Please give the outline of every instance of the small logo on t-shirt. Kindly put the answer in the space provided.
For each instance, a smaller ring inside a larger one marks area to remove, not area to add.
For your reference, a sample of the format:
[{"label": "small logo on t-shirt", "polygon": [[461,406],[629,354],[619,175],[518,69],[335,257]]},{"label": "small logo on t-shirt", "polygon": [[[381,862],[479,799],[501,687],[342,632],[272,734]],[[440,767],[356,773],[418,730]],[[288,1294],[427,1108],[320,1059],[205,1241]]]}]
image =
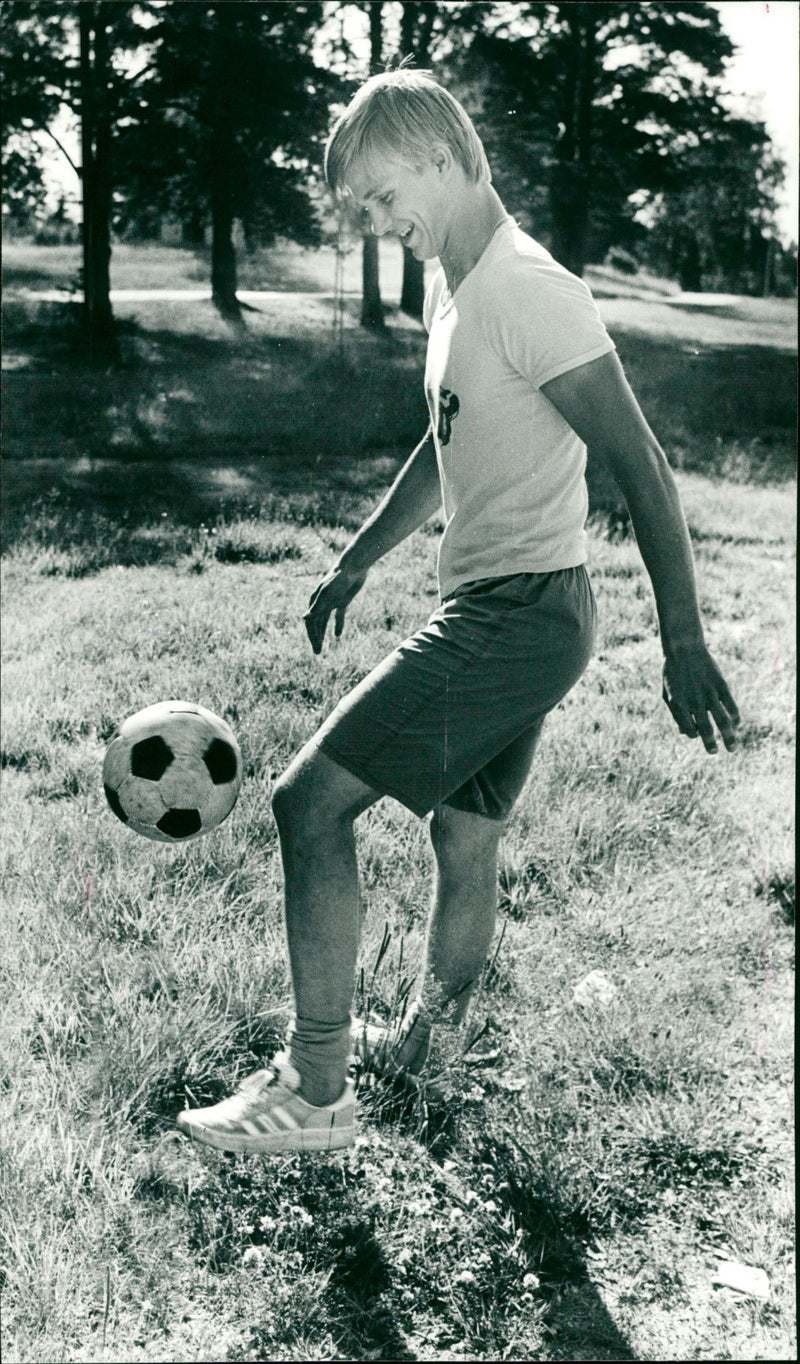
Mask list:
[{"label": "small logo on t-shirt", "polygon": [[440,444],[444,446],[448,444],[451,436],[452,422],[458,414],[460,406],[459,400],[457,395],[444,387],[440,387],[439,398],[438,435]]}]

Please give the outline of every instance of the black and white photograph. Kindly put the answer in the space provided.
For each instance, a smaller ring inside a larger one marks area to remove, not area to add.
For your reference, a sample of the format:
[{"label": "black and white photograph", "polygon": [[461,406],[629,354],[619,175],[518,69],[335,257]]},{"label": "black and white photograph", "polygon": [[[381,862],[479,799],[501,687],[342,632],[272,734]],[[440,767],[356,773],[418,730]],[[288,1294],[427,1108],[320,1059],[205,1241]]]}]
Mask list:
[{"label": "black and white photograph", "polygon": [[0,0],[2,152],[2,900],[0,1349],[7,1364],[172,1364],[220,1361],[767,1361],[796,1359],[794,1041],[799,2],[684,0]]}]

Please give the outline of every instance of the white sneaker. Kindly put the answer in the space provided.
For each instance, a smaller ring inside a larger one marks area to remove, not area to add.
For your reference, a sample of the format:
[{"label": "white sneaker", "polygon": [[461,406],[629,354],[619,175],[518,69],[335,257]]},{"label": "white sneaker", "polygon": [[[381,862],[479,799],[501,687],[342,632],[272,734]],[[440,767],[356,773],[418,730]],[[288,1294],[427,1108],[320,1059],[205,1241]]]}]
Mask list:
[{"label": "white sneaker", "polygon": [[353,1081],[347,1078],[342,1096],[332,1104],[318,1107],[307,1102],[299,1095],[300,1076],[284,1052],[278,1052],[267,1069],[256,1071],[246,1079],[234,1095],[211,1107],[184,1111],[178,1115],[177,1126],[185,1133],[198,1142],[229,1152],[271,1153],[338,1150],[352,1145],[355,1137],[355,1102]]},{"label": "white sneaker", "polygon": [[[413,1005],[406,1015],[389,1025],[372,1022],[366,1019],[354,1018],[351,1027],[351,1043],[355,1060],[362,1070],[388,1078],[401,1079],[413,1085],[420,1083],[416,1069],[409,1069],[407,1060],[402,1059],[402,1053],[417,1014],[417,1007]],[[428,1047],[418,1049],[425,1054],[421,1058],[421,1070],[427,1057]]]},{"label": "white sneaker", "polygon": [[[419,1086],[430,1069],[426,1064],[429,1056],[429,1047],[425,1049],[420,1068],[409,1069],[407,1062],[400,1058],[416,1014],[409,1012],[403,1019],[390,1025],[376,1023],[356,1017],[351,1026],[351,1042],[354,1060],[361,1070],[389,1079],[400,1079],[413,1086]],[[501,1056],[501,1049],[496,1047],[475,1051],[475,1045],[483,1039],[485,1027],[467,1041],[459,1056],[459,1061],[467,1068],[492,1066]]]}]

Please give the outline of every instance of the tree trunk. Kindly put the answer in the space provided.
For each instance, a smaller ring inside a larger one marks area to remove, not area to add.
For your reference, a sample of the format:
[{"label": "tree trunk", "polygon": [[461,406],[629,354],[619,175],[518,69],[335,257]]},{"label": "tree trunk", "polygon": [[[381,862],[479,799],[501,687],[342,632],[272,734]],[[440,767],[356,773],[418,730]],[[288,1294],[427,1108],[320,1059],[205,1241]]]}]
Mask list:
[{"label": "tree trunk", "polygon": [[379,261],[378,240],[373,234],[364,236],[362,260],[362,300],[361,325],[368,328],[380,328],[386,326],[379,286]]},{"label": "tree trunk", "polygon": [[181,223],[181,238],[183,245],[196,247],[205,245],[206,214],[203,203],[195,205],[183,215]]},{"label": "tree trunk", "polygon": [[[362,270],[362,297],[361,326],[381,330],[385,325],[385,317],[380,293],[379,272],[379,254],[378,239],[367,229],[363,241]],[[368,7],[370,30],[370,71],[373,75],[379,71],[382,58],[383,39],[382,24],[382,0],[369,0]]]},{"label": "tree trunk", "polygon": [[85,329],[90,362],[103,364],[115,359],[117,352],[110,296],[110,223],[112,198],[111,149],[111,123],[108,105],[109,61],[108,46],[108,8],[106,3],[84,3],[79,4],[81,135],[82,150],[83,274]]},{"label": "tree trunk", "polygon": [[424,270],[425,262],[416,258],[408,247],[403,246],[403,274],[400,307],[401,311],[418,320],[422,320],[425,292]]},{"label": "tree trunk", "polygon": [[581,276],[585,265],[585,248],[586,228],[585,205],[587,187],[579,166],[573,162],[557,162],[552,168],[549,185],[549,197],[552,225],[552,253],[559,263],[576,275]]},{"label": "tree trunk", "polygon": [[681,289],[685,292],[702,292],[702,265],[699,247],[696,235],[691,230],[687,230],[685,234],[681,234],[681,250],[679,266],[679,280]]},{"label": "tree trunk", "polygon": [[567,7],[567,20],[570,33],[570,51],[564,79],[563,119],[564,133],[558,145],[559,157],[551,172],[549,195],[552,223],[552,251],[557,260],[576,275],[582,275],[586,262],[592,171],[592,142],[596,47],[596,21],[591,12],[591,4],[581,3]]},{"label": "tree trunk", "polygon": [[[400,41],[402,57],[416,57],[416,65],[427,67],[432,17],[431,6],[426,9],[417,3],[410,3],[406,0],[402,8]],[[422,319],[425,290],[424,281],[424,261],[417,260],[409,248],[403,246],[403,271],[400,310],[410,316],[418,319]],[[421,17],[424,22],[424,28],[416,22]]]},{"label": "tree trunk", "polygon": [[231,121],[222,115],[213,139],[211,208],[212,230],[211,269],[212,301],[222,316],[230,320],[241,320],[241,309],[237,294],[238,283],[236,254],[233,242],[234,212],[230,173],[233,137]]},{"label": "tree trunk", "polygon": [[770,297],[775,291],[775,240],[771,237],[765,241],[762,294],[763,298]]},{"label": "tree trunk", "polygon": [[[213,124],[211,153],[212,161],[211,214],[212,228],[211,269],[212,301],[222,316],[231,321],[241,321],[241,306],[237,296],[237,264],[233,236],[235,202],[234,187],[236,141],[233,117],[228,94],[224,84],[225,59],[223,55],[216,75],[217,85],[212,116]],[[227,45],[236,22],[234,6],[217,5],[218,43]]]}]

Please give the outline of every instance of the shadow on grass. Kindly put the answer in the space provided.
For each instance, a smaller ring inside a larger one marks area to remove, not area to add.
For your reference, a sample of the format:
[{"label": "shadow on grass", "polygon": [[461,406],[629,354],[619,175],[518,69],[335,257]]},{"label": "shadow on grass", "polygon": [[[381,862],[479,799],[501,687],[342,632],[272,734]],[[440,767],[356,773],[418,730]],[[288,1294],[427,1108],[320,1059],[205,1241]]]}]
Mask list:
[{"label": "shadow on grass", "polygon": [[[472,1303],[472,1325],[454,1318],[449,1307],[437,1295],[441,1289],[448,1300],[453,1286],[427,1282],[425,1262],[409,1280],[389,1259],[374,1224],[374,1210],[365,1210],[359,1180],[353,1182],[339,1163],[306,1158],[277,1163],[222,1156],[215,1172],[188,1194],[190,1244],[203,1267],[218,1275],[237,1270],[248,1258],[263,1256],[267,1266],[274,1255],[304,1265],[310,1274],[325,1275],[325,1286],[319,1304],[314,1308],[314,1326],[322,1324],[335,1340],[339,1358],[409,1360],[419,1357],[411,1348],[415,1318],[425,1316],[483,1351],[480,1300]],[[637,1356],[615,1325],[588,1273],[576,1219],[565,1218],[547,1192],[531,1183],[507,1149],[489,1142],[480,1157],[497,1162],[497,1199],[522,1233],[528,1270],[541,1280],[535,1296],[544,1300],[548,1358],[565,1360],[631,1360]],[[496,1243],[486,1301],[501,1311],[507,1303],[517,1318],[524,1275],[517,1257],[507,1258],[501,1238]],[[275,1323],[267,1306],[264,1325],[254,1322],[250,1331],[250,1345],[264,1359],[275,1345]],[[302,1312],[294,1320],[290,1311],[282,1324],[281,1344],[291,1344],[293,1332],[303,1330]],[[497,1358],[498,1336],[486,1339],[486,1352],[471,1357]],[[413,1305],[408,1300],[409,1285],[413,1284]],[[146,1194],[163,1193],[161,1184]]]},{"label": "shadow on grass", "polygon": [[667,343],[624,331],[616,337],[620,357],[645,414],[675,467],[742,482],[780,482],[793,477],[796,471],[797,389],[797,356],[762,346],[696,346],[677,341]]},{"label": "shadow on grass", "polygon": [[[112,564],[170,562],[187,550],[179,535],[225,518],[274,516],[300,523],[355,527],[418,440],[427,421],[421,383],[425,338],[420,331],[392,330],[389,340],[378,340],[352,327],[341,352],[326,329],[305,327],[286,335],[254,328],[243,337],[202,334],[203,317],[197,317],[198,335],[161,328],[122,327],[124,363],[104,371],[92,369],[75,355],[71,304],[33,312],[16,302],[8,307],[5,347],[14,366],[4,377],[4,544],[9,548],[22,539],[56,548],[83,546],[83,573]],[[757,484],[783,480],[795,474],[796,358],[763,347],[701,348],[624,333],[618,337],[620,354],[646,413],[676,467]],[[628,514],[610,471],[592,456],[587,473],[591,509],[611,539],[630,535]]]},{"label": "shadow on grass", "polygon": [[[595,1229],[581,1210],[566,1205],[559,1192],[520,1145],[488,1135],[481,1135],[471,1156],[479,1169],[492,1168],[492,1197],[510,1217],[512,1227],[522,1233],[524,1252],[530,1271],[537,1276],[546,1305],[544,1320],[548,1335],[548,1358],[567,1360],[632,1360],[637,1357],[611,1317],[588,1271],[585,1245]],[[459,1149],[462,1105],[456,1100],[448,1102],[397,1082],[380,1081],[359,1091],[363,1116],[378,1127],[395,1127],[421,1143],[436,1162],[444,1162]],[[495,1287],[502,1297],[504,1290],[518,1297],[522,1290],[523,1272],[496,1265]],[[517,1277],[504,1283],[509,1272]]]},{"label": "shadow on grass", "polygon": [[343,1358],[375,1358],[394,1361],[412,1360],[417,1357],[408,1347],[395,1319],[386,1296],[392,1285],[391,1268],[369,1222],[357,1214],[340,1222],[329,1243],[333,1256],[327,1294],[329,1311],[339,1326],[337,1344]]},{"label": "shadow on grass", "polygon": [[[298,1160],[271,1162],[230,1157],[221,1158],[216,1174],[189,1195],[190,1243],[204,1267],[218,1274],[237,1269],[247,1252],[302,1260],[310,1272],[320,1271],[327,1277],[323,1293],[325,1327],[334,1335],[341,1359],[409,1360],[417,1357],[409,1351],[393,1310],[393,1274],[375,1231],[372,1217],[363,1211],[357,1188],[350,1186],[341,1165],[307,1156]],[[275,1321],[251,1326],[250,1343],[258,1358],[270,1358],[276,1342]],[[290,1343],[293,1324],[288,1312],[281,1344]],[[314,1326],[318,1330],[321,1322],[316,1308]]]},{"label": "shadow on grass", "polygon": [[587,1270],[585,1244],[591,1231],[589,1221],[577,1210],[563,1207],[556,1191],[536,1173],[525,1151],[511,1143],[488,1136],[478,1147],[477,1161],[494,1169],[493,1195],[512,1217],[514,1226],[522,1230],[526,1255],[541,1284],[546,1303],[545,1321],[549,1335],[548,1358],[564,1360],[632,1360],[636,1357],[627,1341],[616,1326]]}]

